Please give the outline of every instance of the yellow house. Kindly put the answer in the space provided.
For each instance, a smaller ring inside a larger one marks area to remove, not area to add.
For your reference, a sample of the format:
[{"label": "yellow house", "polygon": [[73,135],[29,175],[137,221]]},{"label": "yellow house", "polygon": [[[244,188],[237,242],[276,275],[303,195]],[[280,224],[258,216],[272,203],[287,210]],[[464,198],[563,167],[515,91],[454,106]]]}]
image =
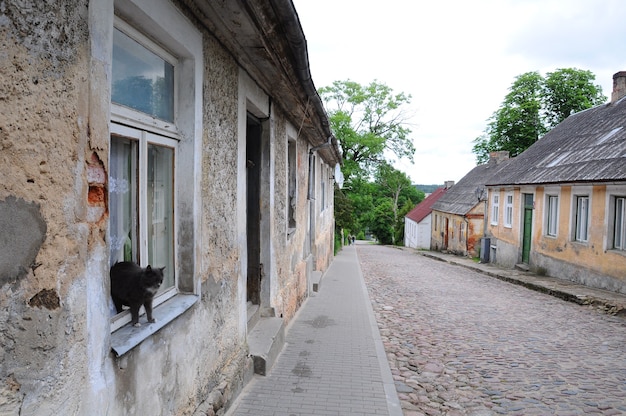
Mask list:
[{"label": "yellow house", "polygon": [[626,294],[626,97],[626,72],[618,72],[614,77],[614,90],[610,102],[570,116],[524,152],[510,162],[502,172],[487,183],[488,197],[487,233],[490,240],[490,261],[508,267],[522,263],[534,271],[595,287]]},{"label": "yellow house", "polygon": [[485,205],[484,200],[486,195],[485,184],[509,162],[508,152],[493,152],[488,163],[477,166],[465,175],[458,183],[454,185],[432,205],[431,241],[430,246],[432,250],[443,251],[463,256],[476,257],[480,255],[480,240],[485,235],[484,218]]}]

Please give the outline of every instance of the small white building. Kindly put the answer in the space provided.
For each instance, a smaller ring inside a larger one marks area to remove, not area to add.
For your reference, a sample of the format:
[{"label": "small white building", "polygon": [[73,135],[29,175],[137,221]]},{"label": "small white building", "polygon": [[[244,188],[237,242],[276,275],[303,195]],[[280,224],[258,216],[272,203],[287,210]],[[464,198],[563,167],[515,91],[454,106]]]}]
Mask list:
[{"label": "small white building", "polygon": [[452,181],[448,181],[445,186],[437,189],[427,197],[405,216],[405,239],[404,243],[406,247],[422,249],[429,249],[431,237],[431,219],[432,205],[445,193],[448,188],[455,183]]}]

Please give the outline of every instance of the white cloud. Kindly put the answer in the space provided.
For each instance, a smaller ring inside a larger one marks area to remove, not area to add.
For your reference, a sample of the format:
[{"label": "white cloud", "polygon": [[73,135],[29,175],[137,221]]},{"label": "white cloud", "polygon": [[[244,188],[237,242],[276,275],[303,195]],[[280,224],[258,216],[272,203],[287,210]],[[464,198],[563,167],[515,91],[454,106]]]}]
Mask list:
[{"label": "white cloud", "polygon": [[293,0],[307,40],[312,77],[317,88],[329,85],[334,81],[348,79],[365,84],[377,79],[399,92],[412,94],[412,137],[416,146],[415,164],[401,163],[397,167],[408,173],[415,183],[442,183],[446,180],[459,180],[474,167],[475,159],[471,151],[472,141],[482,133],[490,116],[499,106],[516,76],[529,71],[549,72],[559,68],[575,67],[593,72],[605,95],[610,96],[613,73],[626,69],[626,10],[621,0],[454,0],[445,2],[392,0],[382,2],[370,0]]}]

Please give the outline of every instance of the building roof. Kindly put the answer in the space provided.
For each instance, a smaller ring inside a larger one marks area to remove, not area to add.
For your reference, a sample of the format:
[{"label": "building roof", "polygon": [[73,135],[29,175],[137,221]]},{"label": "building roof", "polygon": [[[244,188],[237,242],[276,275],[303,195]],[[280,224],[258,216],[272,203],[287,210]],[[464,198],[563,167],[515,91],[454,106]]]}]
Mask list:
[{"label": "building roof", "polygon": [[444,187],[440,187],[434,191],[427,197],[421,202],[414,207],[405,217],[417,223],[421,222],[425,218],[430,214],[432,210],[432,206],[448,189]]},{"label": "building roof", "polygon": [[487,185],[513,185],[588,182],[626,181],[626,97],[615,101],[588,109],[572,115],[559,124],[525,151],[512,160],[500,174],[490,178]]},{"label": "building roof", "polygon": [[261,88],[285,109],[293,124],[299,126],[300,132],[329,164],[334,165],[342,161],[341,151],[337,140],[332,133],[329,120],[320,97],[311,77],[306,39],[292,0],[266,0],[228,1],[184,0],[196,17],[235,58],[240,66],[259,84]]},{"label": "building roof", "polygon": [[432,207],[433,210],[459,215],[465,215],[477,205],[479,201],[486,197],[485,185],[496,177],[513,159],[496,160],[493,156],[489,162],[475,167],[456,184],[451,187]]}]

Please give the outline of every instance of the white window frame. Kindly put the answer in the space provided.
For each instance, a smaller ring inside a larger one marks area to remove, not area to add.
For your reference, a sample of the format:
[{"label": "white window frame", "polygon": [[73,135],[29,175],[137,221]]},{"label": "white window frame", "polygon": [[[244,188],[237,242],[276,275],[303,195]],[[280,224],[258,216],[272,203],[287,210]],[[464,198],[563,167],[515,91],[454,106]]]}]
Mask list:
[{"label": "white window frame", "polygon": [[[202,245],[198,193],[200,178],[202,139],[202,85],[204,65],[202,35],[180,12],[171,2],[164,0],[115,0],[115,26],[147,48],[169,62],[175,64],[174,99],[174,123],[169,123],[132,109],[111,103],[111,121],[110,130],[112,134],[125,136],[133,131],[141,131],[144,138],[171,145],[173,139],[177,140],[174,162],[174,220],[174,260],[176,268],[174,289],[156,298],[154,312],[158,322],[136,328],[126,324],[130,322],[129,313],[120,320],[120,313],[111,320],[111,347],[118,356],[124,354],[187,310],[199,300],[200,284],[198,275],[195,271],[199,263],[199,249]],[[194,234],[191,241],[178,241],[179,226]],[[181,216],[180,204],[192,207],[190,215]],[[185,260],[181,262],[180,253],[185,252]],[[125,20],[132,21],[132,27]],[[168,51],[175,51],[175,57]]]},{"label": "white window frame", "polygon": [[551,237],[556,237],[558,234],[559,208],[559,195],[551,193],[545,195],[545,235]]},{"label": "white window frame", "polygon": [[610,195],[610,237],[611,235],[610,249],[622,251],[626,251],[626,195]]},{"label": "white window frame", "polygon": [[512,228],[513,224],[513,215],[514,197],[513,192],[507,192],[505,193],[504,216],[504,226],[508,228]]},{"label": "white window frame", "polygon": [[490,221],[491,225],[497,225],[499,221],[499,204],[500,196],[499,192],[494,192],[491,199],[492,199],[491,204],[491,219]]},{"label": "white window frame", "polygon": [[[146,195],[147,195],[147,151],[149,143],[174,149],[174,177],[178,171],[177,162],[177,156],[178,141],[164,137],[142,129],[111,123],[110,131],[112,136],[130,139],[138,143],[139,162],[138,163],[139,177],[137,193],[139,197],[138,210],[138,238],[137,248],[142,267],[147,266],[148,252],[148,232],[146,226],[148,219]],[[167,288],[155,296],[153,306],[156,306],[166,301],[177,293],[178,281],[177,251],[178,245],[177,233],[178,227],[177,215],[174,213],[173,230],[173,238],[174,282],[172,287]],[[127,311],[112,316],[112,331],[131,321]],[[173,188],[174,197],[173,206],[177,206],[176,188],[175,184]],[[161,266],[157,264],[152,266]]]},{"label": "white window frame", "polygon": [[[115,103],[111,103],[111,112],[112,120],[128,125],[143,129],[147,129],[153,132],[167,136],[177,138],[178,132],[175,123],[164,121],[143,112],[121,105]],[[120,18],[116,16],[114,27],[122,32],[145,48],[158,56],[175,67],[179,66],[178,59],[150,39],[138,30]],[[176,120],[176,116],[178,105],[178,78],[175,74],[174,87],[174,117]]]},{"label": "white window frame", "polygon": [[589,239],[589,223],[591,207],[591,197],[587,194],[575,194],[573,197],[573,240],[576,242],[587,243]]}]

